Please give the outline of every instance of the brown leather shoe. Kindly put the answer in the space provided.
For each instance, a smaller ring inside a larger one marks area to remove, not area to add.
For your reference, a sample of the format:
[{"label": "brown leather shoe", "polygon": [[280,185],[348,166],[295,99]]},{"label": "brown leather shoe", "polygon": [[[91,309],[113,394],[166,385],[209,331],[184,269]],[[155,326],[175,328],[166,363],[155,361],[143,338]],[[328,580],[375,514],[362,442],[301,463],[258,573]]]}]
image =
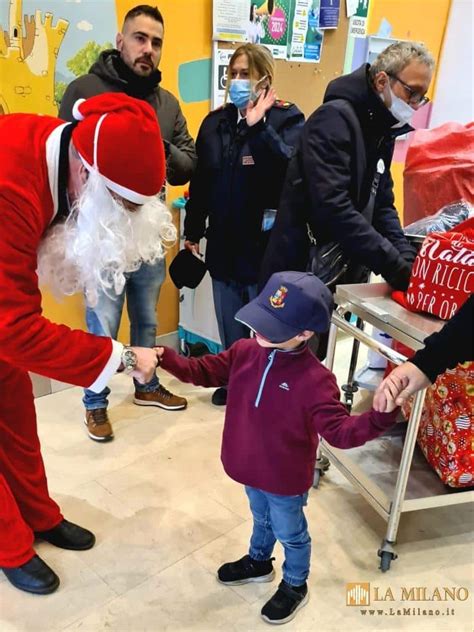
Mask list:
[{"label": "brown leather shoe", "polygon": [[187,401],[186,399],[173,394],[160,384],[157,390],[152,392],[143,392],[135,391],[134,402],[135,404],[143,406],[156,406],[168,410],[181,410],[187,408]]},{"label": "brown leather shoe", "polygon": [[92,440],[102,442],[110,441],[115,437],[109,420],[106,408],[97,408],[99,409],[86,410],[85,422],[89,436]]}]

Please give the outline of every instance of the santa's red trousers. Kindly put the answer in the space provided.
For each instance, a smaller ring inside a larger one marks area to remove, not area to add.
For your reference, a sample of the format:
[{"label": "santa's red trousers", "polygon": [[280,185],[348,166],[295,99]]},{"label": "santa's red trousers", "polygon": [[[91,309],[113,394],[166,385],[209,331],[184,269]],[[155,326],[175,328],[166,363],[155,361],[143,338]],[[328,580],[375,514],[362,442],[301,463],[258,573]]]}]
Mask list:
[{"label": "santa's red trousers", "polygon": [[50,497],[37,432],[32,385],[28,373],[5,363],[0,360],[0,567],[15,567],[23,564],[33,557],[34,531],[48,530],[58,525],[63,518],[57,505]]}]

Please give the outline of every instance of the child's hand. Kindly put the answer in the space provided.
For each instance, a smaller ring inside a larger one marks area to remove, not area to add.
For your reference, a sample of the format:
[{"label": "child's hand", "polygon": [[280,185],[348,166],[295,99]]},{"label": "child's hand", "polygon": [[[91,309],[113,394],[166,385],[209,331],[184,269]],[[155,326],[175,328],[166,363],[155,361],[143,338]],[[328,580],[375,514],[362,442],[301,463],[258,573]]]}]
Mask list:
[{"label": "child's hand", "polygon": [[373,407],[377,412],[386,413],[392,412],[398,405],[398,397],[400,393],[407,385],[407,380],[405,376],[394,371],[388,375],[378,387],[374,397]]},{"label": "child's hand", "polygon": [[154,347],[158,361],[158,366],[161,362],[161,360],[164,353],[164,347]]},{"label": "child's hand", "polygon": [[373,404],[373,408],[376,412],[385,413],[389,413],[393,411],[397,406],[394,400],[389,393],[385,390],[378,392],[374,398]]},{"label": "child's hand", "polygon": [[[373,408],[379,412],[390,412],[397,406],[401,406],[408,398],[419,390],[425,388],[430,385],[430,380],[420,369],[410,362],[407,362],[397,367],[382,381],[377,390],[374,399]],[[390,410],[385,409],[390,404]]]}]

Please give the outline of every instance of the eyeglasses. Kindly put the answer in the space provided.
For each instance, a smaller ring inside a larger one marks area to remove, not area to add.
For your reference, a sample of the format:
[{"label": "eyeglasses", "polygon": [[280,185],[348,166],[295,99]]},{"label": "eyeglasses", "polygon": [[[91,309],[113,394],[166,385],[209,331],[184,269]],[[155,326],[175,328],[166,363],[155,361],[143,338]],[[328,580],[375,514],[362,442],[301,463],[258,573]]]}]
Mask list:
[{"label": "eyeglasses", "polygon": [[407,92],[409,96],[408,103],[413,105],[417,105],[421,107],[428,103],[431,100],[427,97],[419,94],[419,93],[404,82],[395,74],[387,73],[388,76],[395,80],[399,82]]}]

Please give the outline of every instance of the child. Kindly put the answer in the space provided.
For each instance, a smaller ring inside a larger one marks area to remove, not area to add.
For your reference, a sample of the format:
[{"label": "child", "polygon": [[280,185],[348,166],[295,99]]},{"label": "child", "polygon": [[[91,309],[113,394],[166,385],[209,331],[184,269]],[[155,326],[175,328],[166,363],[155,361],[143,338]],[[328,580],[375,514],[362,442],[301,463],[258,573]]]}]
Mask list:
[{"label": "child", "polygon": [[181,380],[206,387],[229,386],[221,455],[224,469],[231,478],[245,485],[254,522],[249,553],[237,561],[224,564],[218,571],[218,581],[229,585],[272,581],[275,575],[271,557],[276,539],[284,546],[283,579],[276,592],[260,612],[267,623],[280,624],[291,620],[308,601],[307,579],[310,566],[311,542],[303,509],[312,484],[319,434],[335,447],[348,448],[361,445],[382,433],[395,422],[395,412],[379,413],[374,410],[352,417],[341,402],[335,377],[308,349],[307,341],[314,333],[328,331],[333,303],[331,293],[316,276],[301,272],[281,272],[272,276],[259,296],[238,311],[235,317],[255,332],[255,338],[238,340],[225,352],[196,359],[186,359],[167,348],[158,348],[161,366]]}]

